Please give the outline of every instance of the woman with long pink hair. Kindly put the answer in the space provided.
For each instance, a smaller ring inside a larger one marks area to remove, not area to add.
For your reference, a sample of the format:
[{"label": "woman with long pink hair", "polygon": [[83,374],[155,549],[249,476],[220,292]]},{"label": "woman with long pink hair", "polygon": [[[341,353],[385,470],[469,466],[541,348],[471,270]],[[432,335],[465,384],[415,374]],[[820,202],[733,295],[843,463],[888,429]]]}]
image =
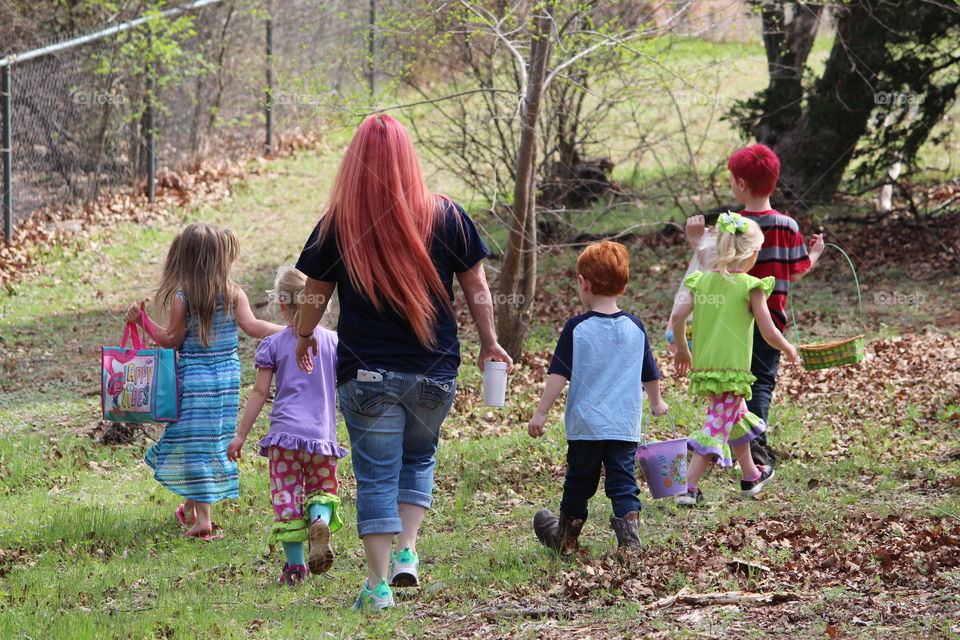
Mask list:
[{"label": "woman with long pink hair", "polygon": [[433,475],[440,427],[454,400],[460,356],[452,279],[456,274],[480,337],[479,367],[489,359],[513,363],[496,339],[491,298],[481,260],[490,254],[473,222],[456,202],[427,190],[410,136],[398,121],[387,115],[375,115],[362,122],[341,163],[323,216],[304,248],[296,267],[308,276],[297,329],[300,338],[297,349],[300,366],[308,371],[317,348],[313,333],[335,289],[340,303],[337,379],[339,404],[350,435],[353,466],[357,482],[357,525],[367,558],[368,574],[354,607],[376,611],[394,604],[391,587],[419,586],[417,538],[425,513],[432,505]]}]

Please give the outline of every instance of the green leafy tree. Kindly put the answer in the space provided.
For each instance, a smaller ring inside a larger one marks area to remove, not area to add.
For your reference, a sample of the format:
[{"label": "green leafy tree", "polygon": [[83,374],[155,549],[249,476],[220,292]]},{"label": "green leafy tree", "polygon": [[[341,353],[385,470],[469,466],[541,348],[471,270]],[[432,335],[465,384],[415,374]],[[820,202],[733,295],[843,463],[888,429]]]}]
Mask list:
[{"label": "green leafy tree", "polygon": [[[760,14],[768,62],[769,85],[751,98],[736,103],[730,114],[746,135],[772,147],[781,158],[781,185],[784,197],[802,207],[832,199],[848,167],[856,160],[853,177],[860,187],[883,181],[887,168],[898,162],[913,169],[919,151],[955,100],[960,82],[960,55],[956,46],[960,32],[960,9],[952,0],[928,0],[921,2],[878,0],[852,0],[823,3],[784,0],[751,2]],[[822,73],[815,76],[805,64],[825,11],[832,13],[836,30],[834,42]]]}]

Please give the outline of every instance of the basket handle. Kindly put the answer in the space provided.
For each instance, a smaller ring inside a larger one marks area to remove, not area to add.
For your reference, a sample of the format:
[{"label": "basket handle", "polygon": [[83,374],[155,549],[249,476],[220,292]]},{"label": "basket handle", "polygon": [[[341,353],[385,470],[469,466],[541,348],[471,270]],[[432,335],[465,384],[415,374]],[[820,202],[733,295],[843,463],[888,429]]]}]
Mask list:
[{"label": "basket handle", "polygon": [[[648,412],[641,424],[641,446],[645,446],[647,443],[647,434],[649,425],[653,418],[652,412]],[[670,421],[674,437],[675,440],[677,436],[676,424],[669,412],[665,414]]]},{"label": "basket handle", "polygon": [[[833,243],[826,242],[824,247],[832,247],[842,254],[850,267],[855,283],[858,302],[858,309],[860,325],[861,329],[865,331],[865,325],[863,316],[862,299],[861,289],[857,273],[851,258],[841,247]],[[791,317],[793,322],[794,334],[797,344],[802,342],[800,335],[799,326],[796,320],[795,309],[795,305],[791,300],[790,305]]]}]

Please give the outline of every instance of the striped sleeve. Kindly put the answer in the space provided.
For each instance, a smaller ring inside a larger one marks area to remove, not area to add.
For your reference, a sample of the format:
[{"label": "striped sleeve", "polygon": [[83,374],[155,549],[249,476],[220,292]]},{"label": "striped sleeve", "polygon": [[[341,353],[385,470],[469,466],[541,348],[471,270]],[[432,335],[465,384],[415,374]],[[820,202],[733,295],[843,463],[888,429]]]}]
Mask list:
[{"label": "striped sleeve", "polygon": [[777,214],[763,217],[764,243],[757,260],[757,265],[771,265],[775,273],[771,274],[781,278],[809,270],[812,265],[809,258],[804,239],[795,220],[789,217]]}]

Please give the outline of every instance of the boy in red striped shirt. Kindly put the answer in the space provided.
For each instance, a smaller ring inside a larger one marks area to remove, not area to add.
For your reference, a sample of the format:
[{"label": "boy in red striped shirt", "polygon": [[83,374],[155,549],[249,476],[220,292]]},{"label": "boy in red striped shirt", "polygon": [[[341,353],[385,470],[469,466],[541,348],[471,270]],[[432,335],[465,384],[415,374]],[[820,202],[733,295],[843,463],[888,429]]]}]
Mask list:
[{"label": "boy in red striped shirt", "polygon": [[[731,189],[738,202],[744,207],[740,214],[754,220],[764,232],[764,241],[757,260],[749,275],[759,278],[773,276],[776,280],[775,287],[767,302],[774,323],[781,332],[786,329],[786,304],[790,283],[798,281],[815,267],[825,249],[822,234],[813,235],[808,249],[794,219],[771,208],[770,196],[773,192],[780,173],[780,162],[775,153],[765,145],[755,144],[736,151],[728,161]],[[751,371],[757,379],[752,386],[752,398],[747,402],[748,410],[761,417],[766,423],[780,360],[780,351],[768,345],[759,332],[755,330]],[[769,465],[774,461],[766,446],[766,433],[750,444],[756,464]]]}]

